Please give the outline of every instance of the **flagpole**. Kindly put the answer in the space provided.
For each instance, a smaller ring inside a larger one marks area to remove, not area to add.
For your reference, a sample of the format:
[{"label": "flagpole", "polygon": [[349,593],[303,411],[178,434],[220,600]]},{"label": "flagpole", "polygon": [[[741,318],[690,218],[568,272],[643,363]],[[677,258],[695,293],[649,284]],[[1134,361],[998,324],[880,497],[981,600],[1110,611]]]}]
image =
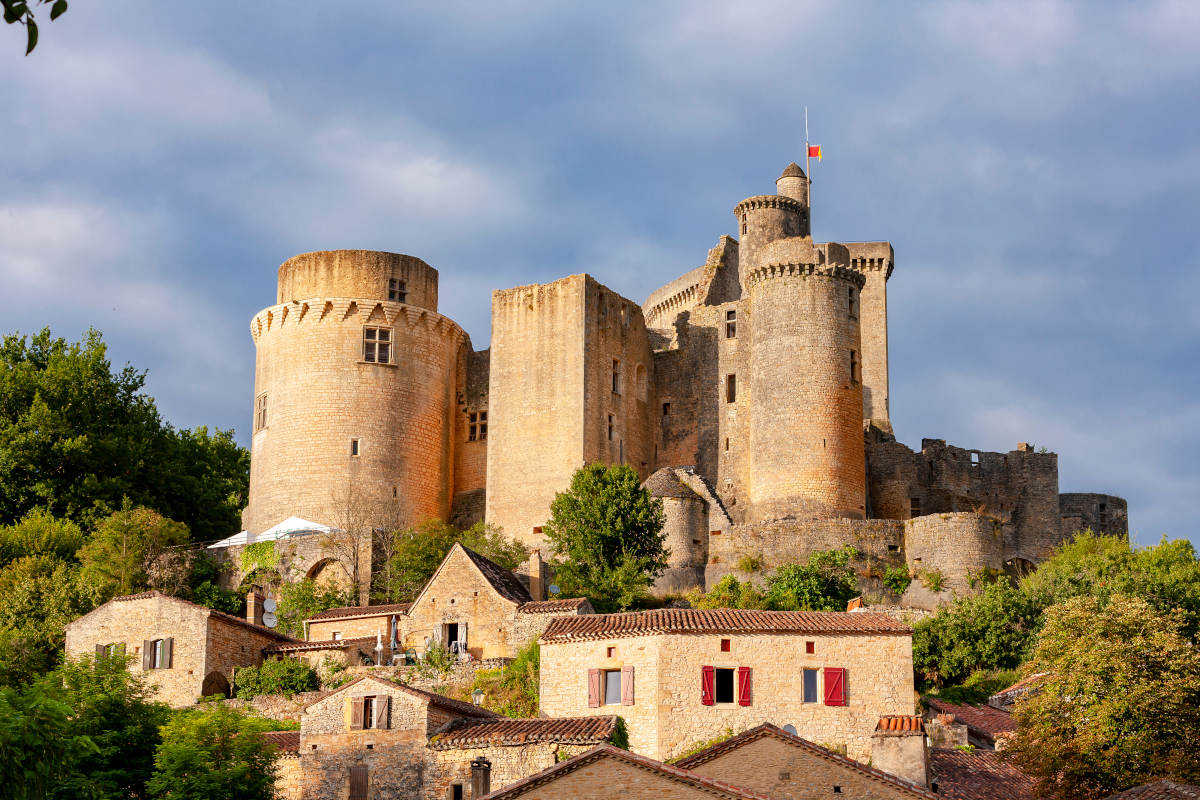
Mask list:
[{"label": "flagpole", "polygon": [[807,106],[804,107],[805,123],[805,137],[806,173],[806,179],[811,175],[811,167],[809,155],[809,140],[808,117]]}]

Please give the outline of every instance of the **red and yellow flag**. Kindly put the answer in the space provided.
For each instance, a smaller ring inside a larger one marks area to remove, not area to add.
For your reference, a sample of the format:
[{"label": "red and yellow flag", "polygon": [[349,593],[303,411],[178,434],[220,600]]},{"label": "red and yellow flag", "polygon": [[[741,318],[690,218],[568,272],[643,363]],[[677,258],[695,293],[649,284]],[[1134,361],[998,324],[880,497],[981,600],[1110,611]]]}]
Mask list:
[{"label": "red and yellow flag", "polygon": [[822,157],[822,149],[820,145],[808,145],[808,158],[816,157],[820,161]]}]

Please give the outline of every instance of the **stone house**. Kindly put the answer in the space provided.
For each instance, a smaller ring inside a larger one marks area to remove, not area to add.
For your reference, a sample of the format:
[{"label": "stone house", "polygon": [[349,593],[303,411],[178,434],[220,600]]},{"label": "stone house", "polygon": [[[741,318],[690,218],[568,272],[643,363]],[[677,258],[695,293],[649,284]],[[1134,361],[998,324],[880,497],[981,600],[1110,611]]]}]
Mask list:
[{"label": "stone house", "polygon": [[846,757],[765,723],[670,765],[603,744],[572,759],[487,795],[487,800],[538,800],[568,797],[587,799],[613,796],[613,787],[619,786],[622,797],[632,800],[657,800],[661,797],[706,799],[716,798],[767,800],[823,800],[837,794],[852,800],[933,800],[934,794],[905,780]]},{"label": "stone house", "polygon": [[304,709],[298,736],[279,736],[276,793],[287,800],[369,800],[397,797],[437,800],[463,800],[472,796],[472,763],[485,758],[491,780],[501,784],[514,782],[596,745],[611,740],[618,729],[615,716],[572,719],[510,719],[466,703],[381,678],[363,677],[325,694]]},{"label": "stone house", "polygon": [[700,741],[765,722],[791,727],[806,738],[846,749],[848,756],[864,761],[870,757],[873,737],[880,717],[914,713],[911,629],[884,615],[871,613],[663,609],[633,613],[557,618],[541,637],[540,699],[542,712],[550,716],[619,713],[629,724],[630,750],[654,758],[672,758]]},{"label": "stone house", "polygon": [[156,687],[155,698],[177,708],[192,704],[203,696],[228,693],[233,669],[262,663],[265,648],[294,641],[289,637],[246,620],[155,591],[149,591],[113,599],[66,625],[66,655],[76,657],[87,654],[122,653],[132,657],[130,671],[145,673],[150,683]]}]

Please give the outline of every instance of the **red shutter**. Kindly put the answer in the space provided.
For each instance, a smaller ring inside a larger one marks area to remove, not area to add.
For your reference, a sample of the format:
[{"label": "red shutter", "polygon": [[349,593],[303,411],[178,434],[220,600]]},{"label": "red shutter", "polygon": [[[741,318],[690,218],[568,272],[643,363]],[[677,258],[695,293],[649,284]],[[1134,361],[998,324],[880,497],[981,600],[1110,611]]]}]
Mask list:
[{"label": "red shutter", "polygon": [[351,717],[350,726],[351,730],[362,730],[364,726],[364,704],[365,698],[361,697],[351,698]]},{"label": "red shutter", "polygon": [[842,668],[824,668],[825,706],[846,706],[846,670]]},{"label": "red shutter", "polygon": [[738,667],[738,704],[742,706],[750,706],[752,702],[751,667]]},{"label": "red shutter", "polygon": [[631,665],[622,667],[622,705],[630,706],[634,705],[635,700],[634,689],[634,666]]},{"label": "red shutter", "polygon": [[702,674],[701,701],[703,705],[709,706],[714,705],[715,699],[715,668],[712,666],[702,666]]},{"label": "red shutter", "polygon": [[588,669],[588,706],[595,709],[601,705],[601,671],[598,669]]}]

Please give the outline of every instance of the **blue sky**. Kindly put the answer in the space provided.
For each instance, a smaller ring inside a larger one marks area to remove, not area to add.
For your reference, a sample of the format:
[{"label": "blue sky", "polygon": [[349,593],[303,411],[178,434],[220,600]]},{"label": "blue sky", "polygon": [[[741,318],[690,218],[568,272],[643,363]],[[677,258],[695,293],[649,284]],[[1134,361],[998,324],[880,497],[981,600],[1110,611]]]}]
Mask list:
[{"label": "blue sky", "polygon": [[922,3],[742,2],[436,4],[272,2],[236,5],[110,1],[74,4],[25,59],[21,29],[0,29],[5,155],[0,177],[0,330],[30,332],[46,325],[72,339],[91,325],[105,333],[114,361],[149,369],[149,389],[174,425],[233,427],[244,443],[251,419],[253,356],[248,320],[274,299],[275,269],[293,253],[330,248],[386,249],[420,256],[441,273],[441,308],[486,347],[490,290],[586,272],[639,303],[655,287],[702,262],[720,234],[735,233],[732,207],[745,196],[770,192],[783,165],[802,156],[804,105],[826,159],[813,171],[814,233],[821,240],[891,240],[897,257],[890,288],[892,415],[899,439],[918,448],[923,435],[974,448],[1007,451],[1023,440],[1059,452],[1062,490],[1111,492],[1129,498],[1135,542],[1200,535],[1192,513],[1200,488],[1200,256],[1193,236],[1200,224],[1200,5],[1186,0],[1132,4],[1029,2]]}]

